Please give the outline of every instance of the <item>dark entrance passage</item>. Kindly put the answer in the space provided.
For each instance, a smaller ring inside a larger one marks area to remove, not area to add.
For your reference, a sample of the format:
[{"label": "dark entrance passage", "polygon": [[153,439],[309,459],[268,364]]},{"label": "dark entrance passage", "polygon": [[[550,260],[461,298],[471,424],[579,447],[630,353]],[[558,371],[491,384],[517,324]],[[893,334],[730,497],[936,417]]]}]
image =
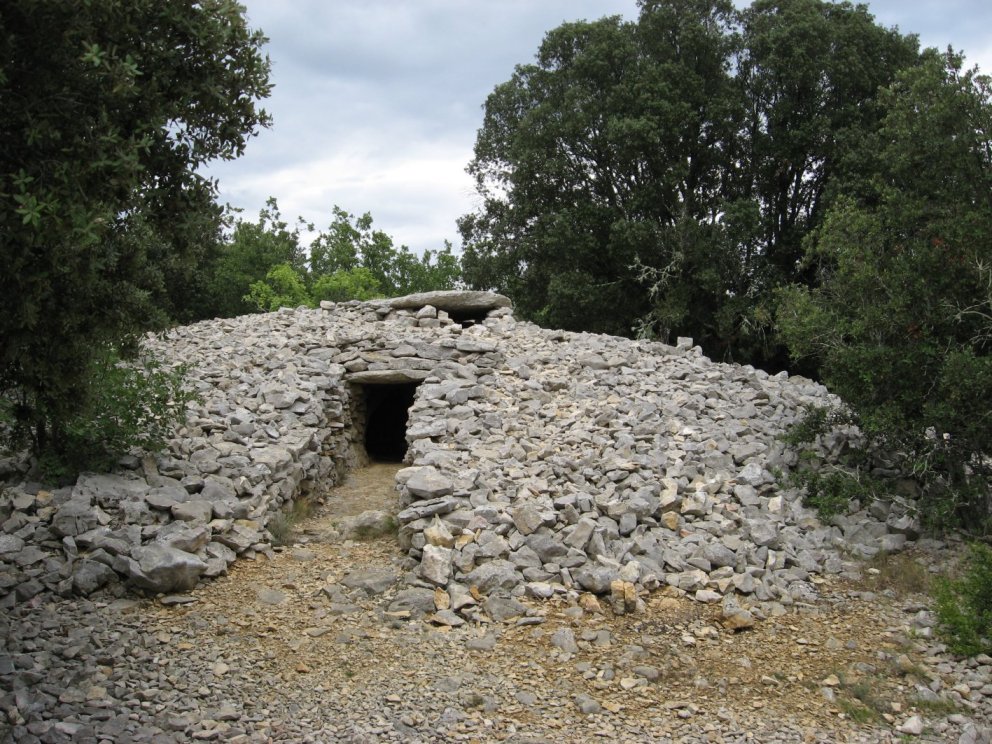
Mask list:
[{"label": "dark entrance passage", "polygon": [[370,458],[376,461],[393,462],[402,462],[407,450],[406,431],[409,409],[413,403],[417,386],[414,382],[402,384],[377,384],[364,386],[366,418],[365,435],[365,449]]},{"label": "dark entrance passage", "polygon": [[488,316],[489,309],[484,309],[473,311],[469,310],[461,311],[448,310],[450,319],[456,323],[466,328],[481,322]]}]

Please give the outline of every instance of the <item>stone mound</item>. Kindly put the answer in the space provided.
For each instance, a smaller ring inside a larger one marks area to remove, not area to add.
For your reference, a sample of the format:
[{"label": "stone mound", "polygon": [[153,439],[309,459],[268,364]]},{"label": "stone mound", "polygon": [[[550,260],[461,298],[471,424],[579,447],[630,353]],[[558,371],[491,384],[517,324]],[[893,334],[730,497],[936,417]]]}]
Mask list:
[{"label": "stone mound", "polygon": [[[178,592],[225,571],[236,558],[269,549],[271,522],[296,499],[319,494],[365,458],[366,387],[417,383],[406,429],[408,467],[400,471],[400,543],[408,553],[406,581],[422,588],[447,588],[453,610],[472,616],[487,595],[548,597],[575,589],[610,595],[616,612],[636,609],[644,592],[667,584],[706,602],[741,593],[759,601],[800,602],[815,597],[815,574],[844,571],[841,550],[864,556],[900,548],[916,529],[904,506],[874,503],[824,526],[802,503],[799,492],[780,486],[796,458],[777,438],[810,406],[835,403],[825,388],[806,379],[712,362],[685,338],[677,346],[605,336],[546,330],[514,319],[505,297],[463,292],[334,305],[202,322],[145,341],[166,363],[191,365],[188,377],[201,399],[162,455],[129,458],[114,475],[83,474],[73,486],[49,492],[27,482],[7,488],[0,499],[0,605],[10,606],[48,589],[66,596],[132,587],[151,592]],[[824,458],[845,442],[824,443]]]}]

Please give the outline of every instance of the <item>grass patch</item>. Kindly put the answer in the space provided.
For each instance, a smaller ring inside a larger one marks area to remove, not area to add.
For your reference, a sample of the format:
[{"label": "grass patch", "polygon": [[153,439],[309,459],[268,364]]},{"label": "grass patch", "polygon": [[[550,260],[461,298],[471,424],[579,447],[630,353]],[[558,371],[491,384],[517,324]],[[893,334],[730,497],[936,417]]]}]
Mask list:
[{"label": "grass patch", "polygon": [[865,705],[857,701],[841,698],[837,703],[839,708],[848,718],[857,723],[862,724],[873,722],[880,717],[878,713]]},{"label": "grass patch", "polygon": [[925,594],[930,592],[930,577],[928,571],[910,556],[903,553],[894,554],[881,552],[873,557],[867,564],[868,569],[876,569],[879,573],[873,574],[875,587],[879,590],[890,590],[898,596],[903,596],[909,594]]},{"label": "grass patch", "polygon": [[860,724],[879,721],[883,719],[883,714],[889,711],[890,705],[876,693],[883,688],[881,679],[871,677],[854,681],[848,681],[843,674],[837,673],[840,684],[837,688],[838,697],[837,704],[840,710],[852,720]]},{"label": "grass patch", "polygon": [[849,685],[845,685],[845,691],[860,704],[870,712],[873,717],[881,717],[881,714],[888,711],[890,706],[875,693],[880,686],[872,680],[862,680]]},{"label": "grass patch", "polygon": [[311,515],[312,511],[312,505],[310,501],[305,499],[296,499],[289,510],[282,511],[271,518],[266,526],[271,536],[271,542],[274,547],[281,547],[293,544],[296,526]]},{"label": "grass patch", "polygon": [[935,699],[926,699],[918,697],[911,698],[911,705],[920,711],[926,713],[936,716],[944,716],[953,714],[959,711],[959,706],[952,701],[944,698]]},{"label": "grass patch", "polygon": [[390,517],[374,525],[361,525],[352,529],[350,536],[354,539],[361,541],[368,541],[387,536],[395,536],[398,529],[398,522],[394,517]]}]

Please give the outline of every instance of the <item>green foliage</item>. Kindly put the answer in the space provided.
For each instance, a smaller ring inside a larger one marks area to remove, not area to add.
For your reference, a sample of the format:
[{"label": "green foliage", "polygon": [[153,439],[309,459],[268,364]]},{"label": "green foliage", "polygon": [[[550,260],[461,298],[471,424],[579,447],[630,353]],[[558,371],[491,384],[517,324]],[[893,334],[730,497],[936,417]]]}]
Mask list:
[{"label": "green foliage", "polygon": [[[192,312],[185,293],[209,252],[216,247],[220,216],[213,185],[196,171],[210,160],[240,156],[247,141],[269,118],[255,103],[269,93],[268,61],[260,51],[265,37],[247,27],[241,6],[230,0],[206,0],[196,3],[163,3],[156,0],[67,2],[12,0],[0,8],[0,130],[0,266],[0,398],[18,401],[17,422],[33,429],[32,439],[38,451],[73,437],[67,429],[89,399],[90,372],[104,348],[125,346],[148,328]],[[196,283],[188,297],[190,304],[203,286]]]},{"label": "green foliage", "polygon": [[238,219],[208,271],[214,300],[211,315],[229,316],[258,311],[271,311],[282,307],[315,306],[324,300],[340,302],[455,288],[461,283],[461,262],[447,242],[441,250],[428,250],[418,257],[405,246],[396,247],[391,236],[373,228],[372,216],[367,213],[357,218],[337,206],[333,208],[334,219],[327,229],[317,233],[307,249],[301,245],[301,231],[314,232],[314,226],[300,219],[292,231],[280,215],[276,200],[270,197],[257,222]]},{"label": "green foliage", "polygon": [[[518,66],[512,78],[490,94],[470,169],[483,200],[482,210],[461,219],[466,277],[470,285],[508,292],[521,312],[547,325],[630,335],[636,320],[651,311],[651,298],[640,282],[638,264],[682,280],[684,264],[716,221],[715,194],[719,186],[713,163],[733,121],[730,77],[726,69],[733,7],[728,3],[676,2],[646,6],[640,24],[624,23],[618,16],[593,22],[568,23],[548,33],[539,50],[536,64]],[[681,321],[686,305],[704,305],[710,294],[685,286],[680,308],[670,314]]]},{"label": "green foliage", "polygon": [[347,270],[340,269],[330,274],[326,274],[319,277],[314,281],[312,292],[313,301],[318,304],[322,301],[341,302],[352,300],[368,300],[383,296],[378,282],[370,270],[364,267],[355,267]]},{"label": "green foliage", "polygon": [[981,653],[992,653],[992,549],[981,543],[972,543],[969,547],[960,577],[953,579],[945,579],[938,582],[936,588],[936,608],[941,630],[951,650],[961,655],[972,656]]},{"label": "green foliage", "polygon": [[[379,230],[373,229],[373,220],[369,212],[357,217],[336,206],[333,210],[334,219],[327,230],[318,234],[311,244],[309,254],[310,284],[315,288],[324,277],[337,277],[323,286],[343,299],[369,299],[375,296],[396,296],[427,291],[453,289],[461,282],[461,265],[458,257],[453,254],[449,243],[437,251],[426,250],[419,258],[405,246],[396,247],[391,237]],[[315,300],[332,298],[323,296],[318,297],[315,291]]]},{"label": "green foliage", "polygon": [[[291,230],[282,217],[276,199],[270,198],[259,214],[257,222],[244,219],[235,219],[230,233],[223,242],[212,264],[206,267],[212,299],[209,316],[231,317],[256,311],[261,307],[252,293],[254,285],[265,282],[270,272],[277,267],[284,266],[297,273],[305,271],[305,256],[300,244],[300,225]],[[270,308],[268,301],[262,309],[266,310],[279,308]]]},{"label": "green foliage", "polygon": [[[153,452],[162,449],[173,430],[185,421],[187,406],[195,397],[184,385],[186,368],[165,369],[157,359],[146,353],[131,361],[123,361],[110,347],[103,347],[90,358],[85,369],[89,383],[85,395],[74,414],[52,430],[56,433],[37,454],[43,475],[55,480],[71,479],[84,470],[108,470],[123,455],[135,448]],[[23,417],[23,412],[31,409],[30,402],[22,398],[18,400],[6,399],[0,409],[0,420],[6,422],[4,444],[17,449],[33,435],[32,419]]]},{"label": "green foliage", "polygon": [[831,516],[848,513],[851,501],[864,495],[859,481],[852,473],[845,471],[838,471],[825,473],[812,469],[800,471],[796,482],[806,488],[805,504],[816,509],[821,518],[828,520]]},{"label": "green foliage", "polygon": [[992,261],[992,102],[988,79],[961,71],[959,57],[930,55],[922,66],[905,71],[881,97],[886,113],[873,145],[879,156],[861,188],[864,198],[839,198],[808,242],[807,264],[821,277],[819,287],[794,286],[781,291],[778,325],[793,355],[813,357],[828,385],[850,406],[863,433],[878,446],[904,455],[910,472],[925,486],[927,515],[936,521],[982,529],[989,517],[989,455],[992,451],[992,362],[988,333],[990,328],[988,268]]},{"label": "green foliage", "polygon": [[839,709],[853,721],[860,724],[867,724],[877,720],[881,717],[881,714],[865,703],[843,698],[838,703]]},{"label": "green foliage", "polygon": [[815,278],[800,262],[803,236],[818,226],[829,203],[856,172],[881,116],[876,91],[918,58],[916,40],[878,26],[863,6],[807,0],[760,0],[741,12],[723,0],[643,0],[636,24],[615,17],[563,25],[547,34],[533,64],[522,65],[489,96],[470,167],[483,206],[460,220],[466,280],[471,287],[505,291],[521,313],[541,323],[565,328],[670,339],[676,335],[692,335],[711,355],[774,366],[785,362],[774,332],[775,286]]},{"label": "green foliage", "polygon": [[861,504],[870,503],[877,499],[891,499],[896,491],[893,479],[874,475],[872,465],[873,444],[867,441],[860,446],[845,445],[836,462],[822,463],[816,444],[822,444],[823,438],[831,436],[839,427],[850,427],[858,422],[848,409],[808,406],[803,416],[780,439],[799,452],[799,464],[788,476],[787,485],[804,489],[804,504],[816,509],[821,519],[828,520],[835,515],[847,513],[852,501],[858,500]]},{"label": "green foliage", "polygon": [[282,307],[288,307],[292,308],[311,305],[312,301],[303,280],[298,272],[288,264],[281,264],[274,267],[267,272],[264,281],[255,282],[250,286],[248,295],[245,299],[257,308],[263,311],[275,311]]}]

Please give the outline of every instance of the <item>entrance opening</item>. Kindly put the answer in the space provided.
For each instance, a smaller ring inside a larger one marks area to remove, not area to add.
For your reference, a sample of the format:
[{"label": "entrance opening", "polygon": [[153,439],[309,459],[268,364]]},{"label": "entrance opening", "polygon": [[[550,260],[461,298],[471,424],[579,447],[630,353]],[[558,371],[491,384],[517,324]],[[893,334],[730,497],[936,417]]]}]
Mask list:
[{"label": "entrance opening", "polygon": [[466,328],[481,322],[487,318],[489,310],[485,309],[474,311],[448,311],[450,319],[456,323]]},{"label": "entrance opening", "polygon": [[402,462],[407,452],[406,432],[409,410],[413,403],[417,386],[417,383],[385,384],[363,385],[366,415],[364,443],[367,453],[372,460],[383,462]]}]

